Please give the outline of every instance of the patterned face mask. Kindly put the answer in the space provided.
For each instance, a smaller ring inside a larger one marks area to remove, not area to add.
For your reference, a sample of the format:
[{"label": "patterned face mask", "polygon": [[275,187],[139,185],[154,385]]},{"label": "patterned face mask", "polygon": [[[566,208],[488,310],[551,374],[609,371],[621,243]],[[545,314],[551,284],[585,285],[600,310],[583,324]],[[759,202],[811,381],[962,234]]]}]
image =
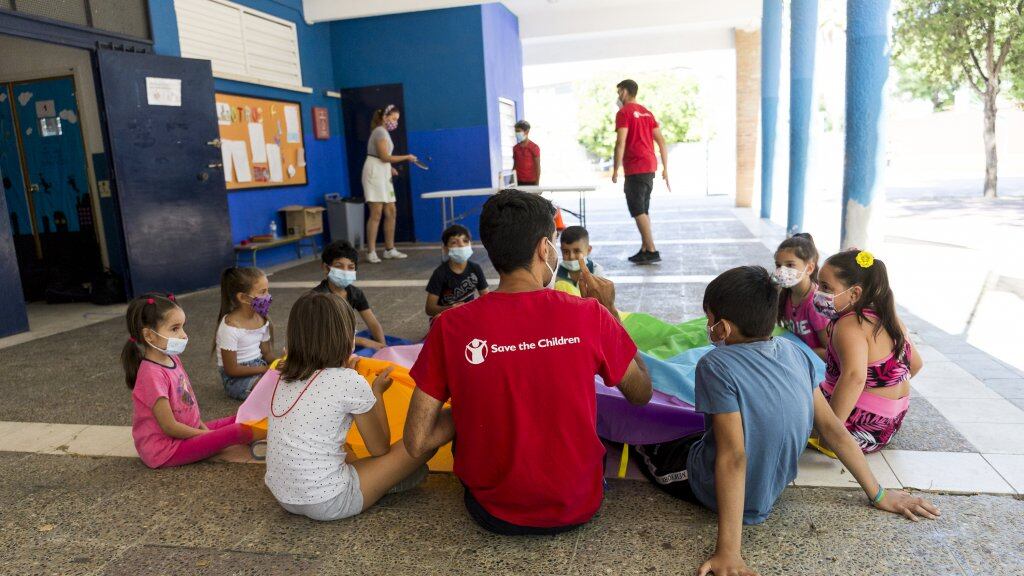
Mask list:
[{"label": "patterned face mask", "polygon": [[[837,320],[841,312],[835,309],[835,298],[847,292],[853,288],[851,287],[838,294],[829,294],[818,290],[814,295],[813,304],[818,313],[830,320]],[[844,310],[850,305],[848,303]]]},{"label": "patterned face mask", "polygon": [[254,312],[264,317],[267,317],[272,301],[272,296],[268,293],[267,295],[251,298],[250,305]]},{"label": "patterned face mask", "polygon": [[772,280],[777,284],[783,288],[791,288],[799,284],[803,277],[804,271],[788,267],[778,267],[772,275]]},{"label": "patterned face mask", "polygon": [[397,128],[398,124],[397,120],[385,120],[384,125],[385,128],[389,131],[393,131]]}]

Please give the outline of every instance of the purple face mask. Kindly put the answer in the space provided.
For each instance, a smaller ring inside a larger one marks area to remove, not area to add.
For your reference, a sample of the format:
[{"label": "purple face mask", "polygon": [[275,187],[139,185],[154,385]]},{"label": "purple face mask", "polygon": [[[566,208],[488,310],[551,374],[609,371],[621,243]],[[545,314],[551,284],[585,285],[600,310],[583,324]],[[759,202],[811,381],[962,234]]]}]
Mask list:
[{"label": "purple face mask", "polygon": [[393,131],[397,128],[398,124],[399,123],[395,120],[386,120],[384,123],[384,127],[389,131]]},{"label": "purple face mask", "polygon": [[266,318],[273,300],[271,294],[267,293],[265,296],[253,297],[250,302],[250,305],[254,312]]}]

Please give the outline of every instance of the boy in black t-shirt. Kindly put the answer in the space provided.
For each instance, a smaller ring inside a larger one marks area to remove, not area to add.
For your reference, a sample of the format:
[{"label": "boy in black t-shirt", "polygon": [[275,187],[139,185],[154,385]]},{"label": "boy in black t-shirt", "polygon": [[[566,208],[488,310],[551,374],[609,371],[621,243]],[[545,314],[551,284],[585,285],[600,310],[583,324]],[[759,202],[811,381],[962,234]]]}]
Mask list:
[{"label": "boy in black t-shirt", "polygon": [[345,299],[364,321],[367,329],[356,334],[355,341],[356,349],[366,348],[378,350],[386,345],[385,333],[379,321],[375,316],[363,291],[354,285],[358,260],[358,253],[354,247],[346,241],[336,241],[327,245],[322,252],[322,269],[325,277],[320,284],[312,289],[316,292],[332,293]]},{"label": "boy in black t-shirt", "polygon": [[472,253],[470,232],[466,227],[457,224],[449,227],[442,234],[443,251],[446,260],[434,270],[426,288],[427,294],[425,309],[427,315],[432,318],[450,308],[459,306],[487,293],[488,285],[480,265],[469,260]]}]

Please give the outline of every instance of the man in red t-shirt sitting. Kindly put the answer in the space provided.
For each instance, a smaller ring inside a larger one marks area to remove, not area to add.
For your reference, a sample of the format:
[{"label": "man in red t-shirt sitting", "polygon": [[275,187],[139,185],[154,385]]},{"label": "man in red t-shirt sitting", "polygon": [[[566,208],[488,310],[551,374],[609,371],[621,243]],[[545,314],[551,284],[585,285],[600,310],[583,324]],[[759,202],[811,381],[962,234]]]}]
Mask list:
[{"label": "man in red t-shirt sitting", "polygon": [[[486,530],[506,535],[551,534],[569,530],[590,520],[602,503],[604,448],[596,432],[595,374],[601,376],[604,385],[617,386],[630,402],[644,405],[652,395],[651,380],[633,342],[619,322],[614,303],[614,284],[586,273],[580,280],[582,299],[551,289],[560,252],[555,245],[554,205],[538,195],[507,189],[486,201],[480,219],[480,238],[501,278],[497,290],[436,317],[411,373],[417,384],[407,416],[403,442],[411,455],[422,455],[446,442],[454,434],[454,471],[465,486],[464,502],[471,517]],[[449,398],[453,408],[442,408]]]},{"label": "man in red t-shirt sitting", "polygon": [[538,185],[541,171],[539,146],[529,138],[530,125],[526,120],[521,120],[514,125],[517,144],[513,146],[513,167],[516,173],[518,185]]},{"label": "man in red t-shirt sitting", "polygon": [[623,166],[625,177],[624,190],[630,215],[634,218],[642,239],[642,245],[640,251],[628,259],[635,264],[650,264],[662,260],[654,242],[648,213],[657,163],[652,144],[657,142],[662,162],[662,176],[668,187],[668,150],[657,121],[651,112],[636,102],[638,86],[635,81],[627,79],[617,85],[619,110],[615,117],[616,139],[612,183],[617,182],[619,167]]}]

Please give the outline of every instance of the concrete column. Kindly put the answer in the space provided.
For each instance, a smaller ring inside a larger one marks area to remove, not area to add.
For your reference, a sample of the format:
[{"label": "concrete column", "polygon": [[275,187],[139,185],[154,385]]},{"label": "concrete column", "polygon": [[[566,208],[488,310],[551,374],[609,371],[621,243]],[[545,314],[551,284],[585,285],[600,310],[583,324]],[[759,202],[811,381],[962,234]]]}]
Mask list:
[{"label": "concrete column", "polygon": [[761,218],[770,218],[771,214],[773,174],[774,170],[775,142],[779,93],[781,54],[782,13],[783,9],[782,0],[763,0],[763,7],[761,41],[761,96],[762,118],[762,160],[761,183]]},{"label": "concrete column", "polygon": [[[884,200],[885,132],[885,86],[888,78],[889,64],[888,34],[889,30],[890,0],[865,0],[847,3],[846,124],[841,247],[869,248],[872,240],[872,213]],[[876,226],[880,215],[875,213]]]},{"label": "concrete column", "polygon": [[735,29],[736,68],[736,187],[735,206],[740,207],[751,207],[755,182],[758,135],[758,122],[760,103],[760,30],[747,31]]},{"label": "concrete column", "polygon": [[787,233],[791,235],[802,231],[807,173],[807,163],[813,102],[813,88],[818,12],[818,0],[791,0],[791,24],[790,61],[791,67],[790,86],[790,145]]}]

